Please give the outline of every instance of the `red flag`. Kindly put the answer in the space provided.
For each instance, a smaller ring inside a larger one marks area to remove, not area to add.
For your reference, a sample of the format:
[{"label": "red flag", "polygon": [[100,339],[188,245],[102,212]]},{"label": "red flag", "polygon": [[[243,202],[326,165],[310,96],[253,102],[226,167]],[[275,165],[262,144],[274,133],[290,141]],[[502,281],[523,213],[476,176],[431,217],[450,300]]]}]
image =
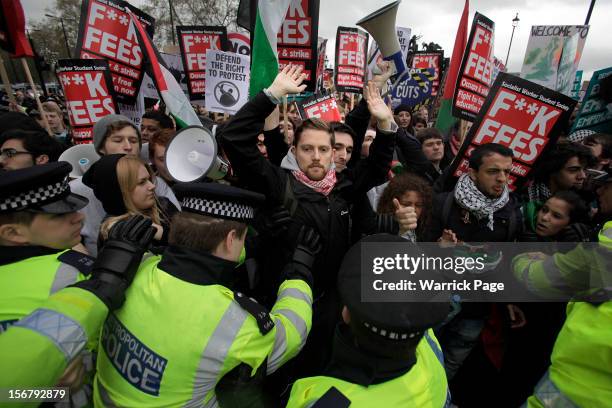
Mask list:
[{"label": "red flag", "polygon": [[5,28],[5,34],[7,38],[3,39],[6,45],[6,49],[15,57],[34,57],[34,54],[30,44],[25,34],[25,18],[22,6],[21,5],[20,0],[0,0],[1,7]]},{"label": "red flag", "polygon": [[466,0],[456,36],[453,52],[450,61],[450,65],[448,69],[443,95],[443,99],[452,99],[453,97],[458,75],[462,60],[463,54],[467,44],[468,23],[469,5],[469,0]]}]

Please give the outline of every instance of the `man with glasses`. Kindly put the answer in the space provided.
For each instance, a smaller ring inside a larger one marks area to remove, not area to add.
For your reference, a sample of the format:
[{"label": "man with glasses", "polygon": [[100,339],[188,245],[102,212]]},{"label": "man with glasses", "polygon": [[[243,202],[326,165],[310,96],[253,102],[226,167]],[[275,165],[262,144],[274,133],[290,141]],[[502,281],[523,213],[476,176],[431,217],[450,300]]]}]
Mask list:
[{"label": "man with glasses", "polygon": [[0,137],[0,169],[5,170],[17,170],[56,161],[61,153],[62,149],[61,145],[54,139],[48,136],[44,131],[9,130],[3,133]]}]

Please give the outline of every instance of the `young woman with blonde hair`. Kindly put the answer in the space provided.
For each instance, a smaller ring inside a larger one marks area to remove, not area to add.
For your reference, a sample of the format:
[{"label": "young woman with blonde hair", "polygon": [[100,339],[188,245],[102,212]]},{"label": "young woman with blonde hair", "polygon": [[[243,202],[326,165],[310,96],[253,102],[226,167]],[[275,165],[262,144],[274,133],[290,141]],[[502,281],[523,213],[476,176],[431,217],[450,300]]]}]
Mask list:
[{"label": "young woman with blonde hair", "polygon": [[92,188],[96,197],[100,200],[107,214],[106,218],[100,226],[100,239],[102,243],[108,236],[108,232],[114,223],[131,215],[140,214],[152,219],[154,225],[157,229],[155,237],[157,244],[164,245],[167,241],[169,221],[166,212],[161,208],[159,200],[155,193],[155,177],[152,169],[138,157],[130,155],[113,154],[104,156],[91,167],[83,177],[83,182]]}]

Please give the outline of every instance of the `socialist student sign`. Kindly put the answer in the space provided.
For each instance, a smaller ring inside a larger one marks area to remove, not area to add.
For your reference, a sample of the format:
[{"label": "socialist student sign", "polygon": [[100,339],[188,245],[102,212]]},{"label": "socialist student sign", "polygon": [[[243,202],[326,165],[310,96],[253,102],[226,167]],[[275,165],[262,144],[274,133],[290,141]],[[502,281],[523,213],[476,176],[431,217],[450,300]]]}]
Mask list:
[{"label": "socialist student sign", "polygon": [[487,96],[492,82],[493,66],[494,22],[477,12],[474,18],[470,35],[463,58],[455,89],[452,108],[453,116],[473,122],[482,107]]},{"label": "socialist student sign", "polygon": [[367,62],[368,34],[361,30],[356,28],[346,27],[338,27],[336,41],[336,65],[335,76],[336,90],[340,92],[349,92],[360,93],[363,88],[365,80]]},{"label": "socialist student sign", "polygon": [[206,55],[208,50],[220,50],[224,51],[228,49],[228,41],[226,28],[221,26],[216,27],[198,26],[176,26],[183,63],[187,77],[189,94],[192,100],[200,100],[205,99]]},{"label": "socialist student sign", "polygon": [[73,138],[76,144],[92,143],[92,132],[93,125],[102,118],[110,114],[118,113],[108,62],[104,60],[74,59],[66,59],[57,61],[56,75],[63,89],[70,123],[73,129]]},{"label": "socialist student sign", "polygon": [[499,143],[513,150],[514,156],[509,185],[512,191],[524,183],[538,159],[547,148],[555,143],[561,129],[567,122],[577,102],[570,97],[520,78],[500,72],[478,115],[452,165],[452,173],[456,178],[468,172],[469,165],[468,161],[472,151],[477,146],[488,143]]},{"label": "socialist student sign", "polygon": [[129,12],[133,13],[143,25],[152,38],[155,19],[122,0],[83,0],[82,4],[79,31],[79,37],[77,41],[77,56],[84,59],[106,59],[109,64],[114,88],[117,95],[118,102],[128,104],[135,103],[144,73],[142,68],[143,56]]}]

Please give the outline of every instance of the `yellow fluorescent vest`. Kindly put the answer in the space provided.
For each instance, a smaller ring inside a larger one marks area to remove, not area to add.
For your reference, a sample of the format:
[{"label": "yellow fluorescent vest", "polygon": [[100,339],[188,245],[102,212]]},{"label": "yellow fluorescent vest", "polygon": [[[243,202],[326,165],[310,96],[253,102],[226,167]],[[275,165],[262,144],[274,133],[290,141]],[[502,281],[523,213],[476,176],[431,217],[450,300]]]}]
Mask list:
[{"label": "yellow fluorescent vest", "polygon": [[271,373],[299,352],[305,342],[311,326],[312,308],[312,294],[308,285],[300,280],[287,280],[280,286],[277,301],[269,314],[275,327],[264,336],[260,333],[256,320],[234,300],[234,292],[222,285],[197,285],[179,279],[157,268],[161,256],[153,256],[142,263],[134,281],[126,293],[126,302],[122,308],[109,316],[104,325],[100,341],[94,395],[95,406],[145,406],[149,407],[194,405],[217,406],[214,387],[224,375],[242,363],[249,364],[253,375],[265,361],[267,374]]},{"label": "yellow fluorescent vest", "polygon": [[[570,302],[567,308],[567,318],[557,338],[551,357],[551,366],[535,388],[534,395],[529,398],[526,405],[530,407],[612,407],[612,302],[608,300],[602,303]],[[548,260],[535,262],[526,256],[519,256],[513,260],[515,275],[533,290],[546,294],[555,294],[557,290],[549,291],[551,287],[576,287],[586,289],[594,282],[608,286],[610,282],[606,280],[612,270],[612,222],[607,222],[599,235],[600,248],[595,251],[586,251],[580,246],[565,254],[556,254]],[[602,280],[599,272],[605,272]]]},{"label": "yellow fluorescent vest", "polygon": [[58,257],[68,250],[53,254],[33,257],[17,262],[0,266],[0,332],[5,330],[23,316],[27,315],[38,307],[52,294],[67,286],[75,283],[86,278],[75,267],[61,262]]},{"label": "yellow fluorescent vest", "polygon": [[442,354],[438,343],[434,336],[433,331],[429,330],[419,343],[416,350],[416,364],[405,374],[387,382],[366,387],[331,377],[320,376],[307,378],[296,381],[293,386],[287,408],[293,408],[310,407],[333,386],[351,401],[350,408],[365,407],[401,407],[440,408],[445,406],[450,400],[448,392],[446,375],[444,370]]}]

